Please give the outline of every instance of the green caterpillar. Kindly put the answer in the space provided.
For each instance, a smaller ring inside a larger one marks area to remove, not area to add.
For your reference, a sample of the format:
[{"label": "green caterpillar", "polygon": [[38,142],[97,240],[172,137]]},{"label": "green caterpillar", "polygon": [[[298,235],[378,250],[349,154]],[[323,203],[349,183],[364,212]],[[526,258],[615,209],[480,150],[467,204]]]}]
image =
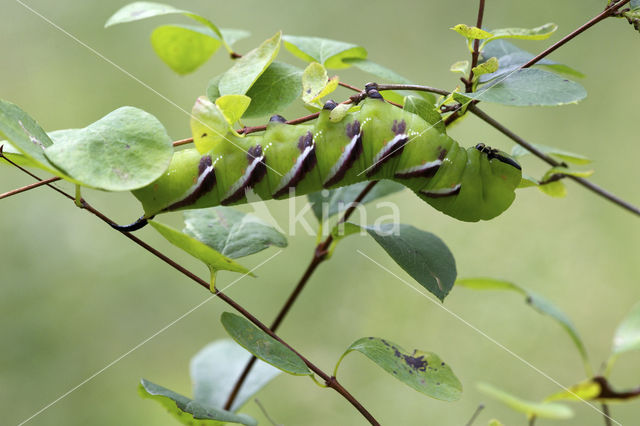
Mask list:
[{"label": "green caterpillar", "polygon": [[[419,116],[386,103],[374,85],[369,85],[359,111],[347,114],[340,122],[329,121],[330,111],[337,105],[332,101],[327,102],[314,124],[288,125],[280,115],[272,117],[264,134],[247,136],[227,135],[228,139],[216,145],[202,156],[195,148],[176,152],[167,172],[152,184],[133,193],[143,204],[146,213],[137,223],[117,229],[129,231],[140,227],[156,214],[170,211],[246,203],[246,191],[251,190],[262,199],[277,199],[314,192],[326,188],[340,187],[367,180],[390,179],[403,184],[432,206],[446,214],[463,221],[488,220],[500,214],[510,206],[515,197],[515,189],[521,181],[521,166],[505,153],[480,144],[468,149],[461,148],[453,139],[437,130]],[[207,137],[206,132],[193,137]]]}]

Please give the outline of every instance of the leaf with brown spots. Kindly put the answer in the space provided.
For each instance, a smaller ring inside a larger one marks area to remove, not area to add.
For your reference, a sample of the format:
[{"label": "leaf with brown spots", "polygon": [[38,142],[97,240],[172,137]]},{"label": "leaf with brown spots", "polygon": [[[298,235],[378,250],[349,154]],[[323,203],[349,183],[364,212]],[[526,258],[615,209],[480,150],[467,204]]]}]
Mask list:
[{"label": "leaf with brown spots", "polygon": [[335,376],[342,359],[351,352],[357,351],[363,354],[383,369],[405,384],[422,393],[433,398],[445,401],[454,401],[460,398],[462,391],[462,385],[449,366],[444,362],[435,353],[416,350],[410,353],[395,343],[384,339],[373,337],[365,337],[356,341],[347,349],[338,362],[334,372]]}]

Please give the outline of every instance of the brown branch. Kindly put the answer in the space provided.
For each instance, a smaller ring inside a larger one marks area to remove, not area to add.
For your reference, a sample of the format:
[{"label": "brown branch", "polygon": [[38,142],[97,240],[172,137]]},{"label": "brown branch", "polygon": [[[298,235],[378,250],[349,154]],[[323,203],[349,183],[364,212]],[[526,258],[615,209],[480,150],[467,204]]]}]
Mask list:
[{"label": "brown branch", "polygon": [[0,194],[0,199],[6,198],[35,188],[52,183],[61,179],[60,177],[54,177],[44,180],[28,185]]},{"label": "brown branch", "polygon": [[[329,375],[323,371],[284,341],[259,320],[248,311],[224,293],[214,288],[213,293],[260,329],[292,351],[306,364],[309,369],[324,380],[327,386],[333,389],[340,394],[348,401],[373,425],[379,425],[379,423],[362,405],[358,400],[354,397],[338,382],[336,378]],[[200,285],[210,291],[210,284],[137,237],[127,232],[119,232],[123,235]],[[83,199],[79,200],[80,207],[88,211],[110,226],[114,225],[114,222]],[[9,159],[2,155],[2,148],[0,145],[0,156],[13,165],[24,171],[39,181],[43,181],[38,177],[30,173],[17,165]],[[71,200],[76,201],[75,197],[57,188],[52,187],[64,196]]]},{"label": "brown branch", "polygon": [[572,32],[561,39],[520,67],[521,69],[530,67],[580,34],[603,20],[614,15],[623,6],[627,4],[631,0],[622,0],[618,1],[614,1],[605,8],[604,11],[599,14]]},{"label": "brown branch", "polygon": [[611,417],[609,408],[608,404],[602,402],[601,407],[602,407],[603,415],[605,426],[613,426],[611,421]]},{"label": "brown branch", "polygon": [[[473,69],[477,66],[479,58],[480,53],[479,49],[480,43],[480,39],[474,39],[472,57],[469,73],[468,79],[461,78],[461,79],[465,85],[465,91],[469,93],[473,91],[473,84],[474,74]],[[484,14],[485,0],[480,0],[479,3],[478,13],[476,27],[480,29],[482,28],[483,16]]]},{"label": "brown branch", "polygon": [[[330,246],[333,241],[333,236],[329,235],[325,240],[317,245],[312,258],[310,262],[295,288],[289,296],[271,325],[270,329],[275,332],[278,328],[290,310],[312,275],[319,265],[327,259],[327,254]],[[256,361],[256,357],[252,356],[237,380],[225,404],[224,409],[230,410],[236,397],[254,365]],[[379,181],[372,181],[365,187],[345,211],[338,223],[338,225],[346,222],[358,206]]]},{"label": "brown branch", "polygon": [[[564,165],[551,157],[543,153],[522,138],[511,131],[474,105],[467,108],[475,115],[517,143],[542,160],[555,167]],[[601,196],[633,213],[640,216],[640,208],[633,205],[618,197],[588,180],[583,178],[569,175],[567,177],[573,180]]]},{"label": "brown branch", "polygon": [[187,144],[193,143],[193,138],[191,137],[192,138],[181,139],[183,140],[178,140],[173,142],[173,146],[175,147]]}]

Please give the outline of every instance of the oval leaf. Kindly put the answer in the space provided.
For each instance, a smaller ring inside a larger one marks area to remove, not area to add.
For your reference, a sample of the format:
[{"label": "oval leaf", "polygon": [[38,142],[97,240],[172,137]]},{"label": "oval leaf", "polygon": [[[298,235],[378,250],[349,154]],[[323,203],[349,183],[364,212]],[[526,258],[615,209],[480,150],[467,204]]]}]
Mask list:
[{"label": "oval leaf", "polygon": [[368,232],[392,258],[395,262],[427,290],[443,301],[452,288],[456,278],[456,267],[454,258],[451,252],[441,239],[431,233],[420,230],[412,226],[403,224],[385,224],[376,228],[370,227],[366,228]]},{"label": "oval leaf", "polygon": [[[223,408],[238,378],[251,358],[251,354],[231,339],[214,341],[202,349],[191,359],[190,372],[194,395],[194,400],[208,407]],[[281,371],[262,361],[258,360],[249,373],[234,401],[231,410],[235,412],[263,387],[279,374]]]},{"label": "oval leaf", "polygon": [[616,355],[626,352],[640,349],[640,303],[637,303],[631,310],[619,325],[615,333],[612,352]]},{"label": "oval leaf", "polygon": [[287,373],[294,375],[311,375],[313,374],[301,358],[290,349],[261,330],[256,327],[246,319],[242,317],[225,311],[221,316],[221,322],[228,334],[239,344],[258,358]]},{"label": "oval leaf", "polygon": [[[495,78],[506,73],[514,71],[534,58],[534,55],[515,46],[515,45],[504,40],[496,40],[486,45],[481,53],[482,63],[492,57],[497,57],[500,65],[499,69],[496,73],[484,75],[480,78],[480,82],[484,82]],[[558,63],[545,58],[536,63],[535,67],[541,67],[558,73],[580,78],[584,77],[584,74],[566,65]]]},{"label": "oval leaf", "polygon": [[258,48],[254,49],[242,57],[236,60],[234,64],[222,77],[218,86],[221,95],[232,94],[246,94],[260,76],[274,60],[278,53],[280,48],[281,32],[277,32],[275,36],[263,42]]},{"label": "oval leaf", "polygon": [[280,247],[287,247],[286,237],[275,229],[255,216],[229,207],[220,206],[212,208],[185,211],[185,227],[184,232],[216,250],[228,258],[237,258],[250,255],[266,249],[273,245]]},{"label": "oval leaf", "polygon": [[192,237],[172,228],[155,221],[148,221],[167,241],[203,262],[207,265],[212,272],[216,271],[223,270],[248,274],[254,276],[246,268],[203,243]]},{"label": "oval leaf", "polygon": [[239,121],[249,106],[251,101],[250,97],[243,95],[225,95],[216,99],[215,102],[216,106],[220,109],[228,123],[231,125]]},{"label": "oval leaf", "polygon": [[[0,100],[0,137],[6,138],[11,144],[4,147],[5,151],[17,157],[21,157],[22,164],[37,167],[57,176],[73,181],[73,179],[69,177],[48,160],[45,154],[45,149],[53,145],[53,142],[44,130],[39,126],[37,122],[18,106],[7,101]],[[15,155],[17,151],[20,155]]]},{"label": "oval leaf", "polygon": [[566,197],[567,191],[566,187],[563,182],[559,181],[551,181],[553,182],[540,183],[537,188],[543,193],[549,196],[556,198],[561,198]]},{"label": "oval leaf", "polygon": [[133,2],[123,7],[114,13],[107,21],[104,28],[118,24],[136,21],[156,16],[171,14],[181,14],[189,12],[169,5],[152,2]]},{"label": "oval leaf", "polygon": [[[222,41],[223,35],[217,26],[202,16],[186,10],[176,8],[172,6],[164,4],[152,2],[135,2],[121,8],[110,17],[105,24],[105,28],[118,24],[136,21],[153,17],[172,14],[181,14],[209,27]],[[229,51],[230,49],[228,46],[226,46]]]},{"label": "oval leaf", "polygon": [[495,79],[483,86],[477,92],[464,94],[468,97],[482,101],[515,106],[556,106],[578,102],[586,97],[586,91],[581,85],[552,73],[536,69],[527,68],[518,70]]},{"label": "oval leaf", "polygon": [[302,89],[302,81],[301,83],[302,69],[285,63],[274,61],[255,82],[246,94],[251,98],[251,102],[243,117],[252,118],[265,116],[280,112],[300,96]]},{"label": "oval leaf", "polygon": [[[307,195],[312,211],[320,223],[324,222],[336,214],[344,211],[358,196],[369,183],[368,181],[359,183],[335,189],[318,191]],[[405,187],[395,182],[387,180],[382,180],[376,184],[363,200],[361,204],[365,204],[390,194],[403,190]]]},{"label": "oval leaf", "polygon": [[462,286],[474,290],[500,290],[513,291],[525,296],[526,303],[541,314],[550,316],[567,332],[581,355],[587,374],[591,375],[591,369],[586,349],[582,340],[577,330],[570,319],[559,309],[554,305],[545,299],[513,283],[506,281],[488,278],[465,278],[456,281],[456,285]]},{"label": "oval leaf", "polygon": [[56,142],[45,150],[46,157],[59,168],[83,185],[110,191],[128,191],[146,186],[162,175],[169,165],[173,152],[172,142],[162,124],[152,115],[142,110],[132,107],[121,107],[83,129],[68,130]]},{"label": "oval leaf", "polygon": [[341,357],[340,361],[348,354],[353,351],[357,351],[363,354],[383,369],[405,384],[422,393],[433,398],[446,401],[454,401],[460,398],[462,391],[462,385],[449,366],[434,353],[415,350],[411,353],[394,343],[377,337],[365,337],[354,342]]},{"label": "oval leaf", "polygon": [[557,419],[566,419],[574,417],[573,411],[567,406],[555,403],[540,403],[528,401],[519,398],[485,383],[478,383],[477,388],[483,393],[498,400],[516,411],[524,413],[529,417],[533,417]]},{"label": "oval leaf", "polygon": [[309,62],[316,61],[328,68],[337,69],[346,68],[350,66],[346,59],[365,59],[367,56],[367,51],[363,47],[348,43],[324,38],[312,37],[293,36],[285,35],[283,39],[286,48],[292,53],[302,59]]},{"label": "oval leaf", "polygon": [[201,153],[205,153],[209,151],[222,141],[226,139],[226,135],[231,131],[230,125],[220,108],[205,97],[201,96],[196,101],[192,110],[190,124],[195,147]]},{"label": "oval leaf", "polygon": [[549,37],[557,30],[558,26],[553,23],[548,23],[532,29],[520,28],[511,28],[495,29],[490,32],[494,35],[485,42],[488,43],[498,39],[506,38],[532,40],[543,40]]},{"label": "oval leaf", "polygon": [[494,35],[491,33],[476,27],[470,27],[464,24],[459,24],[449,29],[451,29],[455,31],[463,36],[468,39],[486,39],[491,37]]},{"label": "oval leaf", "polygon": [[158,27],[152,32],[151,39],[152,46],[159,57],[175,72],[182,75],[190,73],[194,71],[208,60],[218,49],[222,43],[216,38],[214,33],[208,28],[203,27],[176,25],[166,25]]},{"label": "oval leaf", "polygon": [[248,426],[257,426],[257,421],[251,417],[245,414],[238,414],[218,408],[215,408],[190,399],[186,397],[161,386],[146,380],[142,379],[139,387],[139,391],[142,396],[156,401],[166,408],[177,420],[186,425],[192,425],[197,424],[201,426],[219,426],[221,422],[240,424]]},{"label": "oval leaf", "polygon": [[601,387],[599,383],[591,380],[586,381],[572,386],[567,390],[563,390],[544,399],[548,402],[560,400],[579,401],[587,401],[595,399],[601,394]]},{"label": "oval leaf", "polygon": [[[566,162],[578,165],[585,165],[591,163],[590,159],[580,154],[577,154],[559,149],[554,147],[538,144],[531,144],[536,148],[543,153],[554,156]],[[515,157],[522,157],[531,153],[527,149],[519,145],[515,145],[510,154]]]}]

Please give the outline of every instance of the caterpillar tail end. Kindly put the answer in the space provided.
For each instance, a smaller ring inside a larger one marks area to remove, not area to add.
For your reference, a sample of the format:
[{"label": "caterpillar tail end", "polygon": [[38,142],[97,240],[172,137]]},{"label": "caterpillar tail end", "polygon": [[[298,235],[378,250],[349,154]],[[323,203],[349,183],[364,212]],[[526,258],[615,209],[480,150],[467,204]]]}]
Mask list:
[{"label": "caterpillar tail end", "polygon": [[143,216],[136,221],[128,225],[120,225],[113,223],[110,224],[112,228],[121,232],[127,233],[136,231],[142,228],[148,224],[148,220],[153,219],[154,215],[149,218]]}]

